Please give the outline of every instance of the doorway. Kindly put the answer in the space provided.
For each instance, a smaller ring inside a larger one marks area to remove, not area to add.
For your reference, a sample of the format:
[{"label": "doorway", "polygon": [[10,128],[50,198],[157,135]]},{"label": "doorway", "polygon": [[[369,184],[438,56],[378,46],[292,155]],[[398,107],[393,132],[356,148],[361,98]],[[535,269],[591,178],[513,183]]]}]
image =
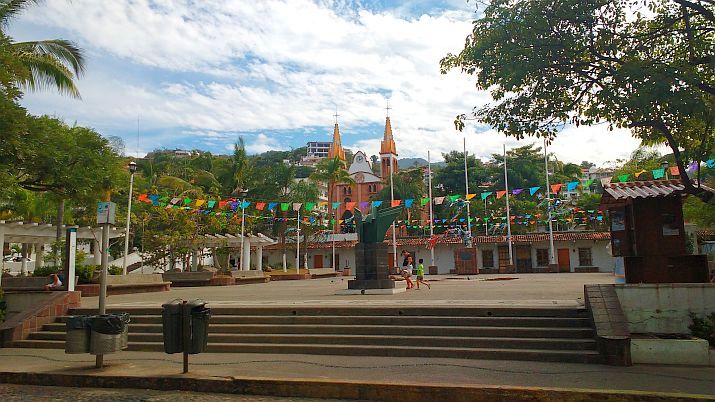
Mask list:
[{"label": "doorway", "polygon": [[570,272],[570,253],[568,248],[557,249],[558,263],[558,272]]},{"label": "doorway", "polygon": [[532,272],[532,265],[531,246],[516,246],[516,268],[518,273],[528,273]]},{"label": "doorway", "polygon": [[319,268],[323,268],[323,255],[321,254],[317,254],[313,255],[314,268],[318,269]]}]

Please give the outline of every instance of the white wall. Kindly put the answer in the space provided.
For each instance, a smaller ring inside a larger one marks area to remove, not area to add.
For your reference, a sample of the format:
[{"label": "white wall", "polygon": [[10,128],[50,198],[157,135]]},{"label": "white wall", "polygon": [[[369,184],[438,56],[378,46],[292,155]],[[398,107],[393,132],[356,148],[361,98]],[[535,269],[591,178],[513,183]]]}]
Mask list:
[{"label": "white wall", "polygon": [[690,332],[688,328],[691,322],[688,313],[693,312],[701,318],[715,312],[715,284],[675,284],[616,284],[615,289],[624,313],[629,324],[629,330],[633,333],[671,333],[686,334]]}]

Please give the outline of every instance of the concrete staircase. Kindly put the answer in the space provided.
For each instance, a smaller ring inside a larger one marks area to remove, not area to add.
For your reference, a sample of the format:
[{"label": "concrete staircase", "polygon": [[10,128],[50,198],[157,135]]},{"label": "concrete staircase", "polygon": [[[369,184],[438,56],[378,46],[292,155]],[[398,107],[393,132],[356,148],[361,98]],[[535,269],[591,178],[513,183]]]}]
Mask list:
[{"label": "concrete staircase", "polygon": [[[591,363],[602,363],[603,359],[596,350],[594,335],[586,310],[570,308],[498,308],[476,307],[388,307],[352,306],[348,307],[224,307],[212,308],[208,352],[223,353],[265,353],[459,358]],[[161,317],[161,308],[125,308],[117,311],[125,311],[131,314],[129,350],[163,352]],[[16,342],[15,347],[42,348],[64,348],[65,317],[59,317],[55,323],[45,325],[40,332],[31,333],[27,340]],[[70,314],[93,314],[90,309],[74,309]]]}]

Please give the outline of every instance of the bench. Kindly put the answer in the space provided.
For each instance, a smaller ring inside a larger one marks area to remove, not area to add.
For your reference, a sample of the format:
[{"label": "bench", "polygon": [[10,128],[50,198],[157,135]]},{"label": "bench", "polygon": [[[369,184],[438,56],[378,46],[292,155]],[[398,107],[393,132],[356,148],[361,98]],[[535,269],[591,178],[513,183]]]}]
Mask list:
[{"label": "bench", "polygon": [[[165,291],[170,290],[171,282],[165,281],[160,274],[129,274],[127,275],[111,275],[107,276],[107,294],[112,295],[138,293]],[[76,289],[82,292],[82,297],[95,296],[99,295],[100,288],[99,279],[96,279],[93,283],[76,285]]]},{"label": "bench", "polygon": [[321,278],[336,277],[342,274],[341,273],[341,272],[333,270],[332,268],[312,268],[314,269],[309,269],[310,275],[311,273],[311,278]]},{"label": "bench", "polygon": [[214,273],[209,271],[202,271],[198,272],[168,272],[161,274],[161,276],[165,282],[170,282],[173,287],[182,287],[205,286],[209,286],[214,275]]},{"label": "bench", "polygon": [[234,279],[234,283],[237,284],[265,283],[270,281],[270,277],[265,275],[263,271],[256,270],[252,270],[244,271],[239,270],[237,271],[232,271],[231,275]]},{"label": "bench", "polygon": [[[44,286],[52,282],[49,276],[37,277],[11,277],[3,276],[1,286],[4,291],[33,291],[44,290]],[[67,288],[65,284],[59,288],[53,290],[66,290]],[[78,282],[78,277],[75,277],[75,287]]]}]

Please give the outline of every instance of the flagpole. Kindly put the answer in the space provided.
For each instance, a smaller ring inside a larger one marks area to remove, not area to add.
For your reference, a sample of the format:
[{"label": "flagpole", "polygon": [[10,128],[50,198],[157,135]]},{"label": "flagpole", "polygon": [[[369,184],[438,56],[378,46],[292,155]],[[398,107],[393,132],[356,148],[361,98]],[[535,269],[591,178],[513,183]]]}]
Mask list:
[{"label": "flagpole", "polygon": [[507,160],[506,147],[504,143],[504,173],[506,197],[507,229],[508,241],[509,261],[509,265],[513,265],[513,253],[511,231],[510,217],[509,194],[508,182],[507,165]]},{"label": "flagpole", "polygon": [[[397,267],[396,239],[395,224],[393,219],[392,226],[392,232],[393,254],[393,267]],[[394,201],[394,188],[393,183],[394,163],[392,154],[390,154],[390,184],[391,202]],[[391,205],[392,207],[392,202]]]},{"label": "flagpole", "polygon": [[470,202],[466,198],[469,193],[468,178],[467,158],[466,141],[466,137],[463,137],[463,147],[464,157],[465,179],[465,199],[467,203],[467,235],[471,246],[471,233]]},{"label": "flagpole", "polygon": [[[429,208],[430,230],[430,238],[434,237],[433,222],[434,224],[433,217],[432,192],[431,171],[431,163],[430,152],[428,149],[428,186]],[[430,249],[431,263],[430,267],[435,265],[434,247],[431,247]]]},{"label": "flagpole", "polygon": [[300,209],[298,209],[297,212],[297,223],[296,244],[296,269],[298,274],[300,274],[300,220]]},{"label": "flagpole", "polygon": [[488,231],[487,208],[487,198],[484,198],[484,212],[485,230],[485,235],[488,235]]},{"label": "flagpole", "polygon": [[549,180],[548,158],[547,147],[547,142],[545,137],[544,142],[544,152],[545,168],[546,184],[547,202],[548,220],[549,234],[550,256],[550,265],[555,265],[555,255],[553,235],[552,219],[551,210],[551,201],[550,194],[551,190]]}]

